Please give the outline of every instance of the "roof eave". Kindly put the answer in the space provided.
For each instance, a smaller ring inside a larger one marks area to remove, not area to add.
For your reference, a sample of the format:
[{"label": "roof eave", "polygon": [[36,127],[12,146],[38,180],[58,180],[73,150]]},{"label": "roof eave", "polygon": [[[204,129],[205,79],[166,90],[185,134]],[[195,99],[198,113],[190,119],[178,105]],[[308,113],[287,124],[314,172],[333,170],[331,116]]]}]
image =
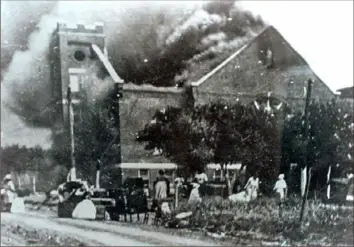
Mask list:
[{"label": "roof eave", "polygon": [[108,72],[111,78],[113,79],[114,83],[121,84],[125,83],[124,82],[118,75],[111,64],[108,59],[97,45],[93,44],[92,43],[92,48],[95,53],[98,57],[101,62],[104,66],[105,68]]}]

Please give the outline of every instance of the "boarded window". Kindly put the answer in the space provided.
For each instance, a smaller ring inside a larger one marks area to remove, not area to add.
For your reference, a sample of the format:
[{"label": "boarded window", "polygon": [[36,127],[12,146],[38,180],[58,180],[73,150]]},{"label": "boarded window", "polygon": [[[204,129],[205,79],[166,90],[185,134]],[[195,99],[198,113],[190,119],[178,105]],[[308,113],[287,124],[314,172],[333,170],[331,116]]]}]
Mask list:
[{"label": "boarded window", "polygon": [[79,79],[78,75],[70,75],[70,84],[71,92],[74,93],[79,92],[80,90],[80,86]]}]

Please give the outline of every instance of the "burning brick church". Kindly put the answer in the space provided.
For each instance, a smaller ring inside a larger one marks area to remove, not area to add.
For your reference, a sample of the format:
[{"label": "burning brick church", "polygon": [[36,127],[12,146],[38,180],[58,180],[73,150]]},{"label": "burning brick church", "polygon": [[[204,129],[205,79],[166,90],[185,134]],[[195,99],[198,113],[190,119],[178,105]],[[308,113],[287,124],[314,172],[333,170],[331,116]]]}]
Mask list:
[{"label": "burning brick church", "polygon": [[[205,66],[191,74],[184,86],[178,88],[172,87],[156,87],[149,85],[136,85],[129,83],[124,83],[118,76],[109,62],[105,47],[105,38],[102,25],[97,25],[91,29],[81,24],[71,29],[64,24],[58,24],[57,29],[53,35],[53,40],[51,45],[53,90],[60,103],[57,109],[62,117],[58,118],[56,131],[70,130],[69,125],[70,111],[74,117],[83,99],[80,93],[82,88],[95,82],[96,78],[93,74],[94,65],[104,66],[109,73],[111,84],[119,84],[122,89],[122,96],[119,103],[120,119],[121,163],[169,163],[167,159],[161,156],[155,156],[144,148],[143,144],[136,142],[136,133],[142,129],[151,119],[155,112],[169,106],[187,107],[217,101],[221,99],[228,102],[240,102],[247,104],[261,96],[271,95],[280,101],[285,103],[294,108],[303,109],[305,101],[305,91],[309,80],[313,81],[311,98],[322,101],[328,101],[335,98],[335,94],[327,86],[311,69],[307,63],[290,45],[274,27],[270,26],[266,28],[256,36],[237,50],[230,54],[222,54],[217,58],[222,61],[215,65]],[[68,92],[72,97],[73,106],[71,110],[68,102]]]}]

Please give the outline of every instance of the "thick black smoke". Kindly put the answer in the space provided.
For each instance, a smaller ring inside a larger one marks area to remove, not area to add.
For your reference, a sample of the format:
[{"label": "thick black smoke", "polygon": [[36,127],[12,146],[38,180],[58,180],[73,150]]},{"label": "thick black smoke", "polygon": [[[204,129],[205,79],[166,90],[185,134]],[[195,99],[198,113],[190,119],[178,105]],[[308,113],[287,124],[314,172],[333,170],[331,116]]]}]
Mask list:
[{"label": "thick black smoke", "polygon": [[[140,3],[134,2],[107,2],[101,1],[77,2],[66,1],[56,2],[54,6],[50,4],[42,12],[29,8],[25,11],[37,14],[37,18],[32,18],[30,14],[24,15],[22,22],[18,20],[13,22],[20,23],[31,18],[34,22],[28,26],[27,30],[33,30],[33,25],[37,24],[35,30],[27,40],[20,37],[28,37],[28,31],[23,34],[16,34],[14,24],[13,35],[14,39],[6,41],[11,44],[19,42],[27,48],[17,50],[8,66],[4,58],[4,65],[7,69],[1,84],[3,102],[17,115],[21,117],[25,123],[35,127],[51,127],[50,111],[53,100],[50,89],[48,52],[49,48],[49,39],[58,21],[73,23],[82,20],[89,24],[99,20],[105,22],[105,30],[107,37],[107,48],[112,64],[122,78],[128,82],[139,84],[149,83],[158,86],[174,86],[176,82],[176,76],[185,72],[190,63],[197,63],[202,61],[212,54],[216,54],[240,46],[241,41],[263,27],[263,21],[239,9],[233,1],[223,2],[217,1],[198,3],[193,3],[188,1],[176,3],[164,1]],[[11,19],[5,22],[2,20],[3,25],[11,24]]]},{"label": "thick black smoke", "polygon": [[[204,58],[216,53],[221,52],[227,48],[235,48],[239,46],[243,38],[259,30],[264,27],[264,23],[260,18],[256,18],[250,13],[239,9],[234,1],[212,1],[196,9],[191,13],[182,19],[176,28],[166,21],[170,19],[162,13],[158,14],[156,21],[144,31],[145,27],[141,28],[138,23],[132,22],[129,28],[142,35],[135,40],[130,40],[131,34],[128,32],[118,37],[115,44],[113,44],[108,49],[112,62],[122,78],[128,81],[138,84],[150,83],[156,86],[174,86],[176,83],[175,77],[186,69],[190,62],[199,62]],[[126,40],[132,42],[130,47],[124,47],[123,52],[119,49]],[[161,33],[161,29],[166,31]]]}]

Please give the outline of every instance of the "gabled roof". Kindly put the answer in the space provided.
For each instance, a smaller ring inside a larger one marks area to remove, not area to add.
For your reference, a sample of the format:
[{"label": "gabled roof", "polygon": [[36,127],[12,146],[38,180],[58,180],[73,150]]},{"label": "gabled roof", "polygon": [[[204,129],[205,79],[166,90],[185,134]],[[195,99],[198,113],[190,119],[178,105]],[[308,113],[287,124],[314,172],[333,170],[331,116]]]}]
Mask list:
[{"label": "gabled roof", "polygon": [[201,78],[197,81],[196,82],[192,82],[191,85],[195,87],[199,86],[219,71],[231,61],[240,54],[248,47],[254,42],[257,38],[258,37],[266,31],[269,27],[267,27],[256,36],[247,43],[247,44],[243,46],[231,55],[221,63],[215,68]]},{"label": "gabled roof", "polygon": [[[197,87],[204,83],[205,82],[210,78],[221,70],[235,58],[244,52],[252,43],[256,42],[258,38],[266,32],[271,32],[275,33],[281,37],[284,41],[284,44],[288,46],[298,57],[301,62],[305,65],[309,66],[310,67],[309,65],[303,57],[293,48],[279,32],[280,31],[276,30],[273,26],[267,26],[267,27],[263,29],[260,33],[250,40],[247,44],[243,46],[218,65],[218,66],[202,77],[197,81],[191,82],[192,87]],[[333,94],[334,95],[333,91],[326,85],[314,71],[312,71],[312,72],[316,78],[317,77]]]}]

